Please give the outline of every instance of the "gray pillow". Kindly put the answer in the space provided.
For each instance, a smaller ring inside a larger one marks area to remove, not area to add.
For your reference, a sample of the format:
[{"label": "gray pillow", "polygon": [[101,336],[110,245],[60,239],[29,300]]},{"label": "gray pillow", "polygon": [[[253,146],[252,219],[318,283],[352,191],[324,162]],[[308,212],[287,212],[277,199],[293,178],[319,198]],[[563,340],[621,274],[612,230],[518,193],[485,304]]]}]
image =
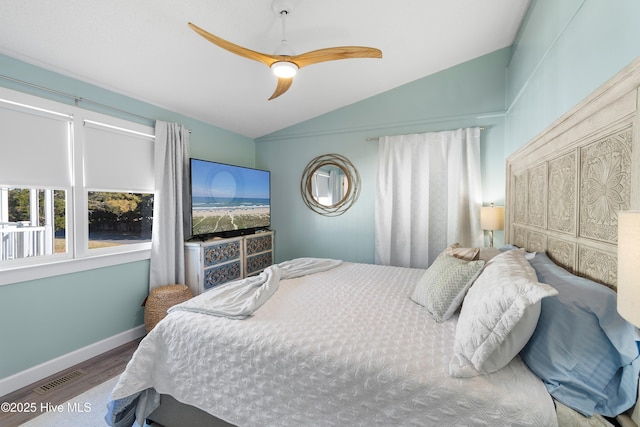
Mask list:
[{"label": "gray pillow", "polygon": [[419,281],[411,298],[415,302],[427,308],[437,322],[442,322],[450,318],[460,306],[467,291],[479,274],[485,262],[481,260],[475,261],[468,261],[444,254],[441,254],[427,270]]}]

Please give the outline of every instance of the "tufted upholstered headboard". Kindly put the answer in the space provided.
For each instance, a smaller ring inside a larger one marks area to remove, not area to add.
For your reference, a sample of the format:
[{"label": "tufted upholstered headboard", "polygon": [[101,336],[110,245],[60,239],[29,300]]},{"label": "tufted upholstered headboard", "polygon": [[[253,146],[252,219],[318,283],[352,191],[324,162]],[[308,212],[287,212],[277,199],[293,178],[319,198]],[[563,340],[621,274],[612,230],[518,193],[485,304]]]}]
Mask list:
[{"label": "tufted upholstered headboard", "polygon": [[640,62],[639,57],[506,160],[507,172],[505,241],[532,251],[545,251],[556,262],[575,274],[602,283],[615,289],[617,281],[617,226],[618,210],[640,209],[640,110],[639,106]]}]

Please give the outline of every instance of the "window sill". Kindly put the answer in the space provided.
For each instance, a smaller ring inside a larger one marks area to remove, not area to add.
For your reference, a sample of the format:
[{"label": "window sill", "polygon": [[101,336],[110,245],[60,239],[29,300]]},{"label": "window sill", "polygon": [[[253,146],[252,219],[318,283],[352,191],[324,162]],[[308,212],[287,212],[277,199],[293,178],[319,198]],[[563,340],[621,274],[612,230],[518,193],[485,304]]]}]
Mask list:
[{"label": "window sill", "polygon": [[94,269],[150,259],[150,249],[143,249],[126,252],[123,252],[73,259],[60,260],[44,264],[32,265],[27,265],[0,270],[0,286],[16,283],[62,275]]}]

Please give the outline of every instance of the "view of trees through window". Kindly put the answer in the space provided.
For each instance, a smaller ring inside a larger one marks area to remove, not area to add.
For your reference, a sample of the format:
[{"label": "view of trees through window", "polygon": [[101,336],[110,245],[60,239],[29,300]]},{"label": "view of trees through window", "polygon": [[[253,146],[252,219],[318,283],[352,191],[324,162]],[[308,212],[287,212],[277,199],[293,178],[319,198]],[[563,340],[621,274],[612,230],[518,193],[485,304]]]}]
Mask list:
[{"label": "view of trees through window", "polygon": [[[0,260],[7,260],[67,252],[67,235],[66,231],[67,217],[66,192],[62,190],[15,188],[0,188]],[[93,249],[151,241],[153,194],[113,192],[88,192],[88,248]]]},{"label": "view of trees through window", "polygon": [[143,193],[99,192],[88,192],[89,249],[150,241],[151,236],[153,201],[153,194]]}]

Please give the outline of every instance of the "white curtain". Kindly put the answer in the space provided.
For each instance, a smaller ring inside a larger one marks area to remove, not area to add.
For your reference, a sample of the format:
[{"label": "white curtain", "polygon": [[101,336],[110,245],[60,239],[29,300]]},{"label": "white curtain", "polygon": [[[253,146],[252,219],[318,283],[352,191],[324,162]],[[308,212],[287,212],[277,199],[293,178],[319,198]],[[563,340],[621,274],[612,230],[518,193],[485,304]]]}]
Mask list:
[{"label": "white curtain", "polygon": [[375,210],[375,260],[377,264],[422,268],[427,268],[444,248],[457,241],[464,246],[478,247],[483,245],[483,232],[480,226],[481,190],[480,151],[480,128],[467,128],[458,130],[386,137],[379,138],[377,187]]},{"label": "white curtain", "polygon": [[187,181],[189,154],[189,130],[180,124],[156,121],[156,135],[154,161],[156,191],[154,197],[151,259],[150,264],[150,289],[169,284],[185,284],[184,247],[184,225],[185,211],[188,207],[184,202],[185,193],[184,185]]}]

